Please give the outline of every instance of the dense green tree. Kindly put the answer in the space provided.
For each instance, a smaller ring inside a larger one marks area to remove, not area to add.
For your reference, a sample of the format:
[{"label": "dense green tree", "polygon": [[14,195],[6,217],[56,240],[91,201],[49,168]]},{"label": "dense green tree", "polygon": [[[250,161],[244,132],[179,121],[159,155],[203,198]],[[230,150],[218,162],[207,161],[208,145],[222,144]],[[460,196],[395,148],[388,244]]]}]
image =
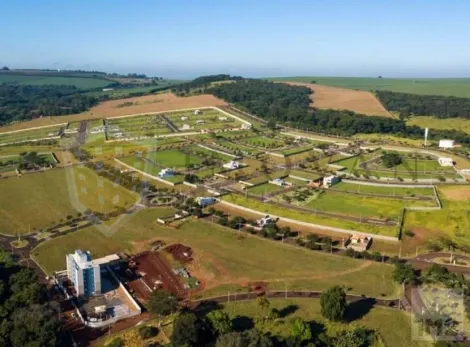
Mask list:
[{"label": "dense green tree", "polygon": [[183,346],[194,347],[198,346],[200,330],[201,328],[200,323],[197,318],[195,314],[191,313],[182,313],[176,317],[173,323],[173,331],[171,337],[171,342],[176,346]]},{"label": "dense green tree", "polygon": [[178,300],[173,294],[163,289],[159,289],[152,292],[151,297],[148,304],[148,308],[150,312],[156,314],[160,316],[164,316],[176,312],[179,306]]},{"label": "dense green tree", "polygon": [[321,306],[321,312],[324,317],[332,321],[343,321],[347,305],[346,299],[346,295],[342,287],[338,286],[335,286],[322,293],[320,300]]},{"label": "dense green tree", "polygon": [[290,329],[290,334],[295,340],[300,341],[308,341],[312,339],[312,333],[309,324],[302,319],[298,318],[293,321],[291,326]]},{"label": "dense green tree", "polygon": [[417,278],[415,273],[411,265],[410,264],[396,263],[395,268],[393,273],[393,277],[396,282],[401,283],[413,284],[416,282]]},{"label": "dense green tree", "polygon": [[382,155],[381,159],[385,167],[390,168],[394,167],[402,163],[402,159],[401,155],[397,152],[387,152]]},{"label": "dense green tree", "polygon": [[212,331],[215,336],[219,336],[232,332],[232,322],[230,318],[226,312],[219,310],[209,312],[206,317],[208,321]]}]

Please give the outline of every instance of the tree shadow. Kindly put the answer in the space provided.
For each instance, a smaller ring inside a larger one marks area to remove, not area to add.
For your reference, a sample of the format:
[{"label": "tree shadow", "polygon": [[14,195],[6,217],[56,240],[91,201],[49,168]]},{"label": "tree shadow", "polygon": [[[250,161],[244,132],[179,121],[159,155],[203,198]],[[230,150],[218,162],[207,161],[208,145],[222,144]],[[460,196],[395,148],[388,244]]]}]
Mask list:
[{"label": "tree shadow", "polygon": [[254,328],[254,323],[252,318],[251,317],[243,316],[236,316],[232,321],[234,331],[238,331],[240,332],[245,330],[249,330],[253,328]]},{"label": "tree shadow", "polygon": [[366,315],[375,305],[376,303],[376,299],[372,298],[366,298],[353,302],[351,302],[348,306],[346,310],[345,319],[346,322],[351,322],[355,320],[360,319]]},{"label": "tree shadow", "polygon": [[299,308],[298,305],[289,305],[279,310],[280,318],[284,318],[296,312],[298,309]]}]

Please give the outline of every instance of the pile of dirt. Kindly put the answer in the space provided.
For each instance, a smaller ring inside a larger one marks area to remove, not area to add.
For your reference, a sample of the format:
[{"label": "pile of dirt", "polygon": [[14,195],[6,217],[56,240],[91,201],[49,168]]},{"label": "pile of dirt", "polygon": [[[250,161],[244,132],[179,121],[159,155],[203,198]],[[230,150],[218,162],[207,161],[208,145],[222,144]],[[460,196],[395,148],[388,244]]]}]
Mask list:
[{"label": "pile of dirt", "polygon": [[165,248],[165,251],[171,254],[176,261],[185,262],[191,261],[193,259],[192,256],[192,250],[190,247],[182,245],[183,244],[174,244]]}]

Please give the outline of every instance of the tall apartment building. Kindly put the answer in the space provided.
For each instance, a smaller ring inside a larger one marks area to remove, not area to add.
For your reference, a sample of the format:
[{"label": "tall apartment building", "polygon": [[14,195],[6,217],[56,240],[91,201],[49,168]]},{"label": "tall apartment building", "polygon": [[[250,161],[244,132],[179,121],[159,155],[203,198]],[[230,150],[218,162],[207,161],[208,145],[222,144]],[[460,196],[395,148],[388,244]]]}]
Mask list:
[{"label": "tall apartment building", "polygon": [[91,296],[101,294],[101,278],[100,265],[92,260],[90,252],[86,251],[77,250],[72,254],[66,255],[67,271],[68,278],[73,282],[77,295]]}]

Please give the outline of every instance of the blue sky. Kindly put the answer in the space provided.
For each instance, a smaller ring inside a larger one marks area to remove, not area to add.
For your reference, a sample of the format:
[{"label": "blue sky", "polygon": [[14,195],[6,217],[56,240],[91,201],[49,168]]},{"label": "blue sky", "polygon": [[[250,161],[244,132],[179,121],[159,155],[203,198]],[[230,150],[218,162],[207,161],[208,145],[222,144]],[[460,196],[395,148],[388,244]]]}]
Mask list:
[{"label": "blue sky", "polygon": [[0,64],[16,68],[96,69],[111,72],[141,72],[158,76],[187,78],[209,73],[228,73],[254,77],[305,75],[330,76],[445,77],[470,77],[470,20],[470,1],[462,0],[284,0],[148,0],[84,0],[78,1],[17,0],[0,2]]}]

